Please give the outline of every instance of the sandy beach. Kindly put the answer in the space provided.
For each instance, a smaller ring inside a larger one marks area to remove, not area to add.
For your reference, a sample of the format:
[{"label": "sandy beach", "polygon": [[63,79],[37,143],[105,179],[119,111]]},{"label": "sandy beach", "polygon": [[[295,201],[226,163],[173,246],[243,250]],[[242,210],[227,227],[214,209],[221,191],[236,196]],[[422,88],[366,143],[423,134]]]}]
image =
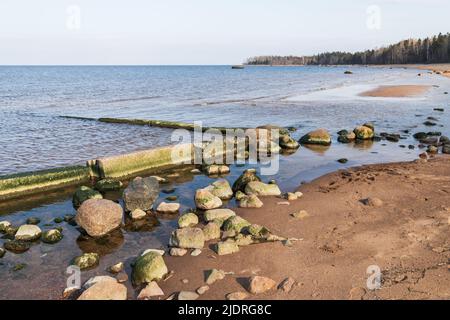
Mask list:
[{"label": "sandy beach", "polygon": [[[249,277],[257,275],[271,278],[278,284],[290,276],[298,283],[290,292],[274,289],[262,295],[247,295],[249,299],[450,299],[450,240],[448,232],[450,225],[450,156],[440,156],[425,163],[417,161],[413,162],[366,166],[333,172],[298,188],[305,196],[287,205],[280,205],[284,200],[274,197],[263,198],[264,207],[260,209],[236,209],[236,213],[249,221],[268,227],[274,234],[302,239],[289,247],[280,242],[259,244],[243,247],[240,252],[227,256],[218,256],[208,248],[199,257],[165,257],[169,269],[174,271],[174,276],[160,284],[167,297],[180,290],[193,291],[205,284],[205,270],[216,268],[232,273],[212,286],[200,299],[224,299],[230,292],[246,292],[246,282]],[[367,268],[374,265],[380,267],[382,274],[382,284],[379,290],[371,291],[366,288]],[[308,215],[301,219],[292,218],[291,214],[305,209]],[[366,198],[382,200],[368,204],[364,202]]]},{"label": "sandy beach", "polygon": [[429,90],[431,86],[425,85],[394,85],[390,86],[379,86],[378,88],[361,93],[360,95],[366,97],[410,97],[423,95],[425,93]]}]

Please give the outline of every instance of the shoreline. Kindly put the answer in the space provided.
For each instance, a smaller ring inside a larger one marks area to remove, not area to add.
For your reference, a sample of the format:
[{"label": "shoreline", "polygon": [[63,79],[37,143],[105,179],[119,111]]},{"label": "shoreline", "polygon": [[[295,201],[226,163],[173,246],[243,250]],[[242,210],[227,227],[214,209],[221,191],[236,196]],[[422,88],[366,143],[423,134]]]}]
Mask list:
[{"label": "shoreline", "polygon": [[[244,247],[237,253],[225,256],[218,256],[208,246],[198,258],[190,256],[178,257],[165,256],[165,261],[174,274],[169,280],[160,283],[166,298],[179,291],[193,291],[205,284],[205,271],[214,268],[233,273],[212,286],[200,299],[214,299],[222,300],[231,292],[245,292],[245,282],[248,277],[257,275],[271,278],[278,284],[287,278],[293,278],[298,284],[289,292],[275,289],[260,295],[248,294],[248,300],[261,299],[443,299],[450,298],[450,279],[447,265],[450,254],[448,230],[450,221],[450,203],[446,197],[450,180],[450,156],[439,156],[426,162],[420,161],[370,165],[341,170],[323,176],[297,188],[304,196],[286,206],[278,203],[287,201],[276,197],[263,197],[264,206],[259,209],[232,208],[237,214],[251,222],[265,226],[277,235],[301,239],[290,246],[284,245],[280,242],[257,244]],[[378,265],[382,273],[382,288],[372,292],[365,287],[367,278],[366,269],[373,265]],[[383,200],[381,205],[364,205],[363,199],[375,197]],[[298,220],[289,215],[300,210],[306,210],[307,216]]]}]

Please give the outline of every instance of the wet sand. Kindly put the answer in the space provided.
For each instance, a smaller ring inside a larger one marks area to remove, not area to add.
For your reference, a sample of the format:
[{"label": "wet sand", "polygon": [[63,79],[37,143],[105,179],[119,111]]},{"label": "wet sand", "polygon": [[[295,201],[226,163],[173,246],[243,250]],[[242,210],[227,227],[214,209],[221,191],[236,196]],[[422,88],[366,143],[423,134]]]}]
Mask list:
[{"label": "wet sand", "polygon": [[[266,226],[276,235],[303,239],[290,247],[279,242],[259,244],[241,248],[240,252],[232,255],[218,257],[211,249],[205,249],[199,257],[164,257],[169,268],[175,272],[173,277],[159,284],[167,296],[181,290],[193,291],[204,284],[204,271],[215,268],[235,273],[214,284],[200,299],[224,299],[227,293],[245,290],[243,286],[247,278],[253,275],[267,276],[279,283],[287,277],[293,277],[298,283],[290,293],[274,290],[258,296],[250,295],[250,299],[450,299],[450,274],[449,270],[450,246],[450,157],[442,155],[425,163],[410,162],[364,166],[328,174],[298,188],[305,195],[288,206],[276,204],[284,200],[274,197],[263,198],[264,207],[260,209],[236,209],[237,213],[251,222]],[[379,266],[382,272],[382,285],[380,290],[371,291],[366,288],[367,268],[373,265]],[[383,203],[380,207],[368,206],[360,201],[369,197],[380,198]],[[289,215],[300,210],[306,210],[310,216],[300,220]],[[183,283],[182,279],[188,279],[189,283]]]},{"label": "wet sand", "polygon": [[423,95],[425,93],[431,88],[431,86],[425,85],[392,85],[388,86],[380,86],[375,89],[363,92],[359,96],[370,97],[411,97]]}]

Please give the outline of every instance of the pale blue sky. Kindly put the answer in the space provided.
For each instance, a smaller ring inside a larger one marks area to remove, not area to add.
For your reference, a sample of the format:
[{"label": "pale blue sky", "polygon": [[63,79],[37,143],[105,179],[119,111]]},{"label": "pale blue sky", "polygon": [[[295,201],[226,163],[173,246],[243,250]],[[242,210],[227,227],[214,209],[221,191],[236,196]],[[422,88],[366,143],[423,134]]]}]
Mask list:
[{"label": "pale blue sky", "polygon": [[[240,63],[250,56],[259,55],[306,55],[324,51],[343,50],[360,50],[376,47],[412,37],[422,37],[450,31],[450,0],[315,0],[311,1],[295,0],[0,0],[0,64],[229,64]],[[366,24],[368,17],[367,8],[372,5],[380,7],[381,19],[380,29],[369,29]],[[80,11],[79,18],[70,8],[75,5]]]}]

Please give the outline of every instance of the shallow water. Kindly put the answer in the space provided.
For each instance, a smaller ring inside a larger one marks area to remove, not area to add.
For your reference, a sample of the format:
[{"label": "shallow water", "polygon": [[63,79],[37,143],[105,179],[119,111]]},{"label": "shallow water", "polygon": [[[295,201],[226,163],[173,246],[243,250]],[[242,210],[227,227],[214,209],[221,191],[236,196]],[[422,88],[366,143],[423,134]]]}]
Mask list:
[{"label": "shallow water", "polygon": [[[378,68],[351,68],[355,74],[350,77],[342,75],[345,68],[294,67],[272,68],[259,67],[236,70],[222,67],[0,67],[0,124],[1,128],[0,173],[9,173],[39,169],[81,162],[93,157],[120,153],[169,143],[171,130],[124,125],[108,124],[57,117],[63,115],[91,117],[104,116],[176,120],[180,121],[203,120],[206,125],[237,126],[252,126],[270,123],[299,128],[292,136],[298,138],[311,128],[326,127],[334,134],[332,147],[313,150],[303,147],[293,154],[280,156],[280,169],[276,175],[262,177],[266,181],[275,178],[284,192],[293,190],[300,184],[337,169],[372,163],[412,160],[423,150],[403,148],[399,145],[417,144],[409,133],[398,144],[385,141],[366,144],[338,144],[335,132],[344,128],[350,129],[366,121],[374,121],[378,132],[384,131],[398,133],[402,130],[421,131],[440,131],[449,136],[449,96],[442,93],[450,89],[450,80],[436,75],[416,76],[417,72],[413,70]],[[129,224],[102,243],[79,239],[80,234],[76,228],[63,222],[64,239],[54,246],[36,242],[28,252],[21,254],[7,253],[0,261],[0,299],[28,298],[33,299],[58,299],[66,285],[67,275],[65,271],[73,258],[83,252],[99,252],[102,256],[100,266],[95,269],[82,273],[82,282],[94,275],[105,275],[107,267],[119,261],[125,261],[130,275],[129,263],[145,249],[165,247],[178,217],[154,215],[142,226]],[[32,198],[8,203],[0,203],[0,220],[6,220],[18,225],[25,223],[27,217],[36,216],[41,219],[40,227],[44,230],[56,225],[53,218],[76,213],[71,204],[72,188],[49,195],[45,200]],[[355,96],[354,86],[372,86],[376,84],[428,84],[435,85],[423,99],[386,99],[362,98]],[[186,168],[169,178],[170,184],[161,186],[162,190],[174,187],[183,209],[195,206],[193,200],[196,189],[207,185],[214,180],[203,175],[191,175],[190,168]],[[225,177],[231,184],[247,166],[233,166],[231,173]],[[439,119],[437,127],[426,127],[421,125],[429,115]],[[11,269],[18,263],[25,263],[26,267],[18,272]],[[344,157],[350,159],[346,165],[339,164],[335,161]],[[111,199],[120,199],[120,193],[111,193],[106,196]],[[445,113],[432,110],[436,107],[446,107]],[[157,203],[162,202],[167,195],[162,192]],[[134,297],[135,293],[130,285],[129,296]],[[160,174],[166,177],[170,172]]]}]

